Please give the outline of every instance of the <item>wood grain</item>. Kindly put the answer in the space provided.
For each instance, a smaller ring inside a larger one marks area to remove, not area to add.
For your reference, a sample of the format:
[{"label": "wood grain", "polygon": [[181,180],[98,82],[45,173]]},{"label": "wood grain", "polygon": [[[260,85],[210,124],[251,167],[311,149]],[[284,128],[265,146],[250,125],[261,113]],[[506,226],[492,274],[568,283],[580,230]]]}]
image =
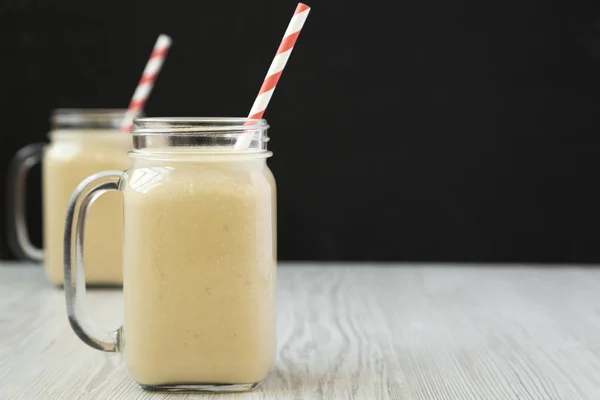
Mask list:
[{"label": "wood grain", "polygon": [[[251,393],[227,395],[167,394],[145,392],[130,379],[119,356],[97,352],[81,343],[70,330],[67,322],[62,291],[49,285],[38,267],[7,265],[0,266],[0,399],[222,399],[360,399],[469,400],[490,399],[555,400],[600,399],[600,270],[581,268],[427,266],[389,265],[318,265],[299,264],[281,266],[279,277],[278,362],[261,388]],[[90,291],[90,306],[96,318],[109,328],[117,327],[122,316],[120,291],[115,290]]]}]

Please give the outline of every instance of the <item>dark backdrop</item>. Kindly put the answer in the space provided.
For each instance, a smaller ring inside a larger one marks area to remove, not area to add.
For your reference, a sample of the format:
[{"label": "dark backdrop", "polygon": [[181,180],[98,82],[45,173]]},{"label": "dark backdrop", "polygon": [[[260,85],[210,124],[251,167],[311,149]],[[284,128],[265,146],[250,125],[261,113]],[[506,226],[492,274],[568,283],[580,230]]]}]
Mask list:
[{"label": "dark backdrop", "polygon": [[[279,249],[280,259],[587,262],[600,261],[600,201],[597,185],[600,90],[600,5],[590,1],[402,1],[314,0],[310,16],[266,114],[271,127],[273,158],[269,161],[278,181],[279,209]],[[1,49],[0,76],[0,176],[4,178],[9,159],[20,146],[46,138],[50,110],[60,107],[126,107],[156,37],[161,31],[172,36],[174,45],[146,110],[150,116],[244,116],[250,107],[296,4],[295,0],[247,1],[2,0],[0,4]],[[30,212],[39,219],[39,173],[32,178]],[[34,238],[39,241],[40,223],[34,223]],[[1,256],[11,257],[3,240]]]}]

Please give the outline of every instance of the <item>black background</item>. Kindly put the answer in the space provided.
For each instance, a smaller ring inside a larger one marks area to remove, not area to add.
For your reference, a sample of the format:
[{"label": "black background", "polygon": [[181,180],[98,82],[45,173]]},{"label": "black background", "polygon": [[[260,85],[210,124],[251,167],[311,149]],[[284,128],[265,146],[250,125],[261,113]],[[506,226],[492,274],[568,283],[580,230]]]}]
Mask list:
[{"label": "black background", "polygon": [[[265,117],[272,126],[270,147],[276,155],[269,161],[278,181],[279,209],[279,254],[281,259],[579,262],[600,262],[600,196],[597,189],[600,75],[600,4],[589,1],[441,1],[401,2],[348,0],[344,1],[315,1],[308,19]],[[172,36],[174,44],[145,111],[150,116],[244,116],[248,112],[296,4],[293,0],[247,1],[115,1],[1,0],[0,125],[0,177],[4,178],[10,157],[24,144],[45,139],[50,110],[61,107],[126,107],[157,35],[163,32]],[[32,177],[30,209],[33,220],[39,221],[39,172]],[[40,223],[34,223],[33,236],[39,242]],[[0,255],[11,257],[3,240]]]}]

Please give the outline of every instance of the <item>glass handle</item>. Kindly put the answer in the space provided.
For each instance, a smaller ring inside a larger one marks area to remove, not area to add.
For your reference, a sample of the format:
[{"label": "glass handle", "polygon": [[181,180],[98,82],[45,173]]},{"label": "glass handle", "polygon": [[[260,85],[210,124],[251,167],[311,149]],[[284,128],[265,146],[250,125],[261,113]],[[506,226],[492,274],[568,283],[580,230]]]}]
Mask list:
[{"label": "glass handle", "polygon": [[43,249],[38,248],[31,243],[26,221],[26,183],[29,170],[41,160],[45,143],[35,143],[26,146],[19,150],[11,161],[8,173],[7,198],[7,215],[8,243],[13,253],[20,259],[27,259],[38,262],[43,260]]},{"label": "glass handle", "polygon": [[[124,176],[124,171],[104,171],[90,176],[81,182],[75,190],[68,203],[64,237],[64,288],[66,300],[68,319],[73,330],[83,342],[95,349],[108,352],[115,352],[119,350],[119,343],[120,329],[110,332],[104,331],[97,326],[87,313],[85,305],[86,295],[86,288],[84,268],[84,236],[87,217],[90,207],[95,200],[103,194],[110,191],[120,191],[120,183]],[[122,216],[115,215],[115,219]],[[73,270],[73,259],[75,267]]]}]

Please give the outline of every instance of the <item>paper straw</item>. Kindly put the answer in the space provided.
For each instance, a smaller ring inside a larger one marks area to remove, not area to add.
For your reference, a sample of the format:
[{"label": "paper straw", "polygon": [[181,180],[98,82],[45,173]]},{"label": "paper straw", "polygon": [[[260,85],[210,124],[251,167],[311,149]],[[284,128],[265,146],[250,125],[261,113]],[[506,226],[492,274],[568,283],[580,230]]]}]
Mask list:
[{"label": "paper straw", "polygon": [[[302,3],[299,3],[290,22],[275,56],[267,73],[259,92],[249,113],[248,119],[261,119],[267,107],[286,64],[293,49],[295,43],[310,11],[310,7]],[[242,134],[236,143],[235,149],[247,149],[252,139],[252,134]]]},{"label": "paper straw", "polygon": [[166,57],[172,42],[169,36],[161,34],[158,38],[132,98],[120,129],[124,132],[130,132],[132,128],[133,120],[142,112]]}]

